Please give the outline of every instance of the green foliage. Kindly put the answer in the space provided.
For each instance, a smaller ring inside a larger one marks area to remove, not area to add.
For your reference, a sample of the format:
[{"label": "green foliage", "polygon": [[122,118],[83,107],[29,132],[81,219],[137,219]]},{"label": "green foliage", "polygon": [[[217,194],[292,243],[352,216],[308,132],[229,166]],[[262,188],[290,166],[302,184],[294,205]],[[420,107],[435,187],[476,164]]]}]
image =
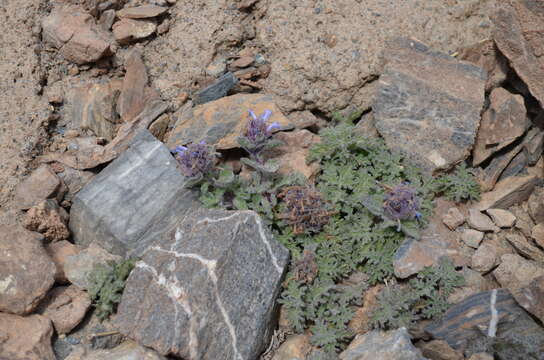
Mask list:
[{"label": "green foliage", "polygon": [[450,174],[443,175],[436,179],[437,192],[443,193],[443,194],[447,199],[458,202],[472,200],[479,200],[481,190],[479,185],[475,178],[474,174],[468,169],[464,163],[462,163]]},{"label": "green foliage", "polygon": [[422,319],[429,319],[443,314],[449,307],[447,300],[456,287],[463,285],[464,279],[462,275],[456,272],[452,261],[444,256],[435,267],[427,267],[413,278],[404,286],[395,284],[388,286],[378,295],[377,302],[379,306],[373,314],[372,325],[377,328],[388,329],[403,327],[409,327],[416,321]]},{"label": "green foliage", "polygon": [[137,260],[135,259],[128,259],[110,266],[104,265],[100,265],[95,267],[89,276],[90,288],[88,289],[90,297],[96,310],[97,317],[101,320],[107,319],[110,315],[116,311],[117,304],[120,302],[126,281]]}]

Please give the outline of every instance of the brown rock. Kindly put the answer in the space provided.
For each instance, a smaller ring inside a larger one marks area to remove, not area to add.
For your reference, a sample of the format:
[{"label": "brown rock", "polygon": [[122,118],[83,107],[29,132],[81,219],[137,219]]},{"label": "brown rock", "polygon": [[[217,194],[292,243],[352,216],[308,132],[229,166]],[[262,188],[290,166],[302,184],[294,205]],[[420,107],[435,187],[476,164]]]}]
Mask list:
[{"label": "brown rock", "polygon": [[307,334],[297,334],[299,335],[294,335],[286,339],[284,343],[277,349],[272,358],[272,360],[305,360],[307,355],[311,349],[310,341],[310,336]]},{"label": "brown rock", "polygon": [[17,225],[12,226],[0,226],[0,311],[23,315],[31,312],[52,286],[54,282],[55,266],[42,246],[43,237],[39,234],[27,230]]},{"label": "brown rock", "polygon": [[70,233],[67,226],[69,216],[67,212],[57,204],[56,200],[52,199],[48,199],[43,201],[39,204],[29,209],[25,216],[23,225],[30,230],[42,233],[47,241],[52,242],[69,239]]},{"label": "brown rock", "polygon": [[500,230],[491,220],[490,218],[476,209],[469,209],[469,215],[467,223],[472,228],[480,231],[489,232],[496,232]]},{"label": "brown rock", "polygon": [[59,201],[61,201],[66,191],[66,187],[56,174],[52,171],[50,167],[46,165],[42,165],[37,169],[16,188],[14,199],[14,203],[21,209],[28,209],[46,199],[56,198]]},{"label": "brown rock", "polygon": [[139,345],[132,341],[128,340],[113,348],[89,350],[81,347],[74,349],[65,360],[165,360],[167,359],[156,352],[148,348]]},{"label": "brown rock", "polygon": [[539,223],[532,228],[531,236],[534,241],[542,248],[544,248],[544,223]]},{"label": "brown rock", "polygon": [[482,211],[491,208],[497,208],[506,209],[515,204],[525,201],[529,196],[534,188],[540,181],[536,176],[528,175],[527,176],[511,177],[505,179],[497,183],[493,191],[482,194],[480,202],[476,206],[477,209]]},{"label": "brown rock", "polygon": [[53,334],[53,328],[50,320],[40,315],[32,315],[27,317],[23,317],[15,315],[0,313],[0,359],[11,360],[56,360],[51,344],[51,338]]},{"label": "brown rock", "polygon": [[429,342],[421,342],[415,345],[421,350],[423,356],[429,359],[438,360],[464,360],[464,356],[459,352],[451,348],[446,341],[442,340],[433,340]]},{"label": "brown rock", "polygon": [[496,155],[491,161],[488,166],[483,169],[477,176],[477,179],[483,192],[492,190],[497,182],[504,177],[506,178],[506,172],[510,165],[517,159],[518,155],[522,153],[523,148],[523,144],[519,144],[509,151]]},{"label": "brown rock", "polygon": [[83,188],[83,186],[95,176],[95,173],[91,171],[84,171],[78,170],[68,166],[63,166],[64,171],[58,174],[58,175],[62,180],[65,184],[68,190],[64,198],[67,201],[72,201],[73,197]]},{"label": "brown rock", "polygon": [[494,360],[494,357],[491,355],[487,353],[478,353],[471,355],[469,359],[467,360]]},{"label": "brown rock", "polygon": [[532,166],[536,164],[541,157],[543,152],[544,146],[544,132],[538,128],[533,128],[528,132],[524,146],[527,151],[528,157],[528,163]]},{"label": "brown rock", "polygon": [[493,272],[493,274],[502,287],[507,288],[512,291],[528,286],[536,278],[544,275],[544,268],[540,267],[534,261],[527,260],[516,254],[506,254],[501,257],[501,263]]},{"label": "brown rock", "polygon": [[230,64],[231,67],[238,68],[244,68],[250,66],[254,61],[254,56],[242,56]]},{"label": "brown rock", "polygon": [[276,106],[272,97],[268,95],[254,94],[237,94],[197,106],[182,114],[177,120],[167,142],[169,148],[203,140],[219,149],[224,150],[239,147],[236,138],[244,133],[248,119],[248,110],[252,110],[258,115],[262,114],[266,109],[273,111],[268,123],[278,122],[282,129],[292,129],[293,125]]},{"label": "brown rock", "polygon": [[468,157],[474,143],[480,120],[480,113],[484,103],[485,71],[471,64],[461,62],[454,58],[431,50],[427,46],[412,39],[401,38],[391,42],[384,56],[387,63],[384,72],[380,77],[375,101],[372,107],[377,129],[384,138],[389,147],[406,153],[408,158],[428,172],[433,172],[440,169],[448,169]]},{"label": "brown rock", "polygon": [[531,237],[532,229],[535,225],[528,212],[521,206],[514,206],[509,209],[516,217],[515,228],[519,230],[527,237]]},{"label": "brown rock", "polygon": [[277,147],[271,150],[269,154],[271,158],[279,161],[280,166],[278,173],[285,175],[289,175],[298,172],[302,174],[309,179],[313,179],[319,170],[319,163],[313,162],[308,164],[306,160],[309,154],[310,147],[320,141],[320,137],[304,129],[302,130],[296,130],[292,132],[281,132],[276,134],[274,138],[283,142],[283,145]]},{"label": "brown rock", "polygon": [[363,303],[362,307],[358,307],[353,318],[349,321],[348,327],[356,334],[363,334],[373,329],[372,328],[370,323],[374,310],[378,307],[377,296],[380,293],[384,286],[379,284],[369,289],[364,292],[363,297]]},{"label": "brown rock", "polygon": [[494,40],[502,54],[506,56],[519,77],[527,86],[532,95],[540,102],[541,106],[544,105],[544,60],[542,60],[543,48],[542,42],[538,36],[544,27],[544,21],[542,17],[542,4],[538,2],[526,1],[503,1],[500,5],[494,15],[493,20],[495,26],[493,34]]},{"label": "brown rock", "polygon": [[148,80],[147,71],[142,59],[141,52],[137,49],[132,49],[126,60],[125,66],[126,72],[118,102],[118,111],[124,121],[129,122],[137,116],[145,107],[145,91]]},{"label": "brown rock", "polygon": [[53,323],[55,329],[58,334],[64,334],[68,333],[80,323],[91,304],[89,296],[86,292],[79,290],[75,285],[63,286],[53,288],[40,304],[37,310],[38,313],[50,319]]},{"label": "brown rock", "polygon": [[65,284],[69,283],[64,271],[64,268],[67,257],[71,256],[76,255],[81,251],[80,247],[71,243],[67,241],[60,241],[52,243],[46,245],[46,251],[53,261],[56,267],[55,277],[55,281],[60,284]]},{"label": "brown rock", "polygon": [[104,11],[100,16],[99,23],[102,28],[106,31],[110,30],[115,20],[116,15],[115,10],[111,9]]},{"label": "brown rock", "polygon": [[544,263],[544,251],[533,245],[529,241],[523,234],[519,233],[512,232],[505,235],[507,241],[522,255],[528,258],[539,262]]},{"label": "brown rock", "polygon": [[544,275],[539,277],[535,278],[525,287],[516,290],[512,292],[513,295],[518,303],[526,310],[538,318],[544,323]]},{"label": "brown rock", "polygon": [[524,103],[524,98],[520,95],[515,95],[502,88],[495,88],[490,95],[490,108],[483,113],[481,122],[473,152],[473,166],[479,165],[495,152],[505,147],[524,134],[529,124]]},{"label": "brown rock", "polygon": [[136,41],[147,37],[154,33],[157,27],[156,23],[151,20],[140,20],[124,18],[119,21],[113,24],[113,33],[115,38],[119,43],[124,44]]},{"label": "brown rock", "polygon": [[454,230],[460,226],[465,222],[465,216],[461,213],[457,207],[451,207],[443,217],[442,220],[445,225],[451,230]]},{"label": "brown rock", "polygon": [[506,210],[502,209],[487,209],[486,212],[492,219],[495,224],[496,225],[501,228],[508,228],[513,227],[516,221],[516,217],[510,212]]},{"label": "brown rock", "polygon": [[536,187],[533,192],[529,198],[528,203],[529,213],[531,217],[535,223],[539,223],[544,222],[544,187]]},{"label": "brown rock", "polygon": [[488,242],[484,242],[483,244],[479,246],[475,253],[472,255],[471,262],[471,268],[478,271],[485,273],[489,271],[495,267],[499,263],[499,259],[497,251],[495,246]]},{"label": "brown rock", "polygon": [[171,122],[171,117],[167,114],[163,114],[156,120],[150,125],[149,130],[157,139],[161,141],[165,140],[165,137]]},{"label": "brown rock", "polygon": [[473,248],[477,249],[482,241],[484,236],[483,232],[471,229],[465,229],[462,234],[461,236],[461,240],[467,245]]},{"label": "brown rock", "polygon": [[516,176],[522,174],[528,174],[526,173],[532,174],[528,170],[527,165],[528,167],[528,155],[527,151],[524,147],[510,162],[501,174],[499,178],[499,181],[506,179],[508,177]]},{"label": "brown rock", "polygon": [[80,8],[73,6],[66,6],[62,7],[55,7],[49,16],[42,21],[42,36],[44,41],[59,49],[59,51],[67,60],[80,64],[94,62],[111,53],[110,48],[109,37],[105,31],[99,26],[95,22],[93,17]]},{"label": "brown rock", "polygon": [[120,10],[116,13],[119,18],[140,19],[151,18],[159,16],[167,12],[169,8],[159,6],[151,5],[142,5],[144,6],[130,7],[124,8]]}]

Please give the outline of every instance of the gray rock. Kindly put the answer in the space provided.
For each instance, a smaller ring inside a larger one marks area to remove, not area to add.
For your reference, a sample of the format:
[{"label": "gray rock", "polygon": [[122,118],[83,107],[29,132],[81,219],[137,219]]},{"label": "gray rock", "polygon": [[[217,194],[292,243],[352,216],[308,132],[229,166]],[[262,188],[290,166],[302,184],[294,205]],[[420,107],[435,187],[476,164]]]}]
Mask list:
[{"label": "gray rock", "polygon": [[122,259],[120,256],[116,256],[109,253],[94,243],[92,244],[82,251],[74,255],[67,256],[63,267],[65,275],[69,282],[77,286],[82,289],[90,289],[89,277],[90,273],[99,265],[109,265],[118,262]]},{"label": "gray rock", "polygon": [[70,214],[70,227],[76,244],[86,246],[95,242],[111,253],[119,255],[138,255],[147,245],[142,239],[145,233],[157,223],[163,223],[173,214],[180,216],[196,203],[195,196],[190,190],[184,189],[185,179],[181,173],[174,158],[164,144],[155,139],[146,129],[136,135],[128,149],[95,177],[75,196]]},{"label": "gray rock", "polygon": [[373,108],[377,129],[386,141],[389,147],[403,152],[415,163],[430,172],[440,169],[448,169],[468,156],[474,143],[484,101],[484,89],[487,75],[483,69],[429,49],[425,45],[414,40],[402,38],[391,42],[384,56],[388,62],[383,73],[380,77],[378,89]]},{"label": "gray rock", "polygon": [[199,209],[186,216],[179,216],[175,228],[156,235],[154,245],[150,247],[130,275],[126,285],[115,322],[122,333],[143,345],[153,348],[163,355],[171,354],[187,359],[217,360],[226,359],[256,359],[268,344],[275,301],[281,286],[281,280],[288,261],[288,251],[272,237],[257,214],[251,211],[231,211]]},{"label": "gray rock", "polygon": [[340,354],[339,358],[342,360],[375,360],[379,359],[398,360],[426,360],[421,354],[420,350],[414,347],[410,340],[410,336],[405,328],[385,332],[376,330],[356,337],[345,351]]},{"label": "gray rock", "polygon": [[65,360],[166,360],[163,356],[158,355],[155,351],[143,347],[132,341],[127,341],[112,349],[103,349],[87,351],[82,347],[80,347],[72,352]]},{"label": "gray rock", "polygon": [[219,77],[215,82],[201,90],[196,93],[193,100],[196,105],[202,104],[219,99],[227,95],[228,91],[234,87],[238,83],[238,79],[234,75],[233,73],[229,72]]}]

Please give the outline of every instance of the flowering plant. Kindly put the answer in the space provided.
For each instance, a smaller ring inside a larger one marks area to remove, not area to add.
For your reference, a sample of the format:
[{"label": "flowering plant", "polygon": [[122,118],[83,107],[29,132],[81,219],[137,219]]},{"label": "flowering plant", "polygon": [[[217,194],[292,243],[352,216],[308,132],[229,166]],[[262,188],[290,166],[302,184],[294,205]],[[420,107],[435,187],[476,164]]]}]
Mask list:
[{"label": "flowering plant", "polygon": [[203,140],[199,143],[193,143],[186,146],[178,146],[172,151],[177,159],[183,174],[185,177],[195,180],[199,180],[209,175],[213,167],[216,154],[211,146],[207,145]]},{"label": "flowering plant", "polygon": [[272,139],[273,130],[279,130],[280,126],[279,123],[275,122],[268,124],[268,120],[272,114],[272,110],[265,110],[259,117],[251,110],[249,110],[249,120],[244,135],[238,138],[238,141],[241,147],[249,153],[251,159],[263,165],[264,161],[262,155],[263,150],[269,149],[280,144]]}]

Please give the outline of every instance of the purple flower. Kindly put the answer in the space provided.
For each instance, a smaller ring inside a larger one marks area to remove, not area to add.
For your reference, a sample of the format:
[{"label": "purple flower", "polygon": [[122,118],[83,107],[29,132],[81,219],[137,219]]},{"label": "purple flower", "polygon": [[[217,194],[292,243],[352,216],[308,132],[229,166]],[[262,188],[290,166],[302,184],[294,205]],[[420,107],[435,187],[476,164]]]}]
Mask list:
[{"label": "purple flower", "polygon": [[384,204],[384,211],[387,216],[392,219],[398,221],[402,220],[417,219],[422,215],[418,212],[420,204],[415,190],[406,183],[403,183],[391,189],[386,193]]},{"label": "purple flower", "polygon": [[210,146],[203,141],[197,144],[190,144],[186,147],[182,146],[177,146],[172,152],[176,154],[175,156],[179,163],[182,172],[186,177],[193,178],[205,177],[213,167],[214,163],[214,155]]},{"label": "purple flower", "polygon": [[265,110],[258,118],[253,111],[249,110],[250,118],[246,130],[245,136],[251,143],[257,144],[264,141],[268,139],[272,136],[272,130],[280,128],[279,124],[275,122],[270,125],[266,124],[272,113],[272,110]]}]

